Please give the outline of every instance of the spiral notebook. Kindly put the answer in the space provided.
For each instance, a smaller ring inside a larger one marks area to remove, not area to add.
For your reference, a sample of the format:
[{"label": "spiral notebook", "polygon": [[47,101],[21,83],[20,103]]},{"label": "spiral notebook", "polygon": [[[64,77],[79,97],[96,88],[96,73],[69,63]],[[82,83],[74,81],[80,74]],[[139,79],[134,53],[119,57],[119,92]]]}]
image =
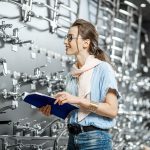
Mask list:
[{"label": "spiral notebook", "polygon": [[37,92],[31,93],[29,93],[25,92],[24,94],[23,92],[22,98],[24,101],[25,102],[30,104],[38,108],[43,107],[41,106],[46,106],[47,104],[51,105],[51,114],[52,114],[63,119],[65,119],[72,110],[78,109],[79,108],[75,106],[70,104],[66,103],[62,105],[54,104],[54,103],[56,99],[51,97]]}]

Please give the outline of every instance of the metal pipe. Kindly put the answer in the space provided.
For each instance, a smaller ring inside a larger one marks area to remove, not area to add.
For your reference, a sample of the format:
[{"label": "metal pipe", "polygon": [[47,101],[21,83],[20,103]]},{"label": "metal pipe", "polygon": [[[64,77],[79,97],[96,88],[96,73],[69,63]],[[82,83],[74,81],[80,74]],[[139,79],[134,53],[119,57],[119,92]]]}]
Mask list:
[{"label": "metal pipe", "polygon": [[137,68],[138,62],[139,52],[139,48],[140,40],[141,32],[142,18],[142,13],[140,9],[140,11],[138,23],[138,28],[137,37],[136,48],[134,60],[133,66],[136,70]]},{"label": "metal pipe", "polygon": [[7,110],[10,109],[14,110],[15,108],[16,110],[16,105],[10,105],[0,108],[0,113],[2,113]]},{"label": "metal pipe", "polygon": [[23,20],[24,22],[31,21],[31,15],[30,14],[32,10],[32,0],[27,0],[25,4],[22,5],[22,10],[24,13]]},{"label": "metal pipe", "polygon": [[34,4],[41,7],[45,7],[55,12],[59,13],[59,11],[55,9],[51,6],[45,3],[39,2],[33,2],[33,4]]},{"label": "metal pipe", "polygon": [[60,121],[60,119],[56,119],[54,120],[45,126],[42,130],[38,131],[38,135],[40,135],[49,127],[54,123],[58,121]]},{"label": "metal pipe", "polygon": [[63,6],[62,7],[76,15],[76,12],[72,10],[69,6],[65,5],[64,4],[63,2],[59,2],[57,3],[61,5],[59,6]]}]

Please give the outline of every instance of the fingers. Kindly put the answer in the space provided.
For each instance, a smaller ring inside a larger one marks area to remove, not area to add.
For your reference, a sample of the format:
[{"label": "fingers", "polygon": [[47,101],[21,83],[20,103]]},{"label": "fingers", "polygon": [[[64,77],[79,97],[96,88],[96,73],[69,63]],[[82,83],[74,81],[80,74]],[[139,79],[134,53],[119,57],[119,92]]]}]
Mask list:
[{"label": "fingers", "polygon": [[64,100],[60,102],[60,105],[64,105],[62,104],[67,103],[67,100]]},{"label": "fingers", "polygon": [[43,109],[45,110],[43,111],[46,116],[49,116],[50,115],[51,107],[50,105],[45,105],[47,106]]},{"label": "fingers", "polygon": [[64,103],[61,102],[67,99],[66,93],[64,92],[58,92],[55,96],[56,100],[55,100],[54,104],[58,104],[57,103],[60,105]]},{"label": "fingers", "polygon": [[54,103],[54,104],[59,103],[57,104],[61,105],[67,102],[67,97],[65,92],[60,92],[58,93],[57,93],[55,97],[56,97],[56,99]]},{"label": "fingers", "polygon": [[62,100],[63,102],[64,97],[62,96],[61,96],[57,97],[57,98],[54,103],[54,104],[58,103],[59,104]]},{"label": "fingers", "polygon": [[56,99],[63,95],[66,95],[66,92],[59,92],[54,96]]},{"label": "fingers", "polygon": [[48,117],[50,115],[51,107],[52,106],[48,105],[47,106],[45,109],[45,113]]},{"label": "fingers", "polygon": [[44,106],[40,108],[39,107],[39,111],[41,111],[44,115],[49,116],[51,111],[51,106],[49,105],[45,105],[47,106]]}]

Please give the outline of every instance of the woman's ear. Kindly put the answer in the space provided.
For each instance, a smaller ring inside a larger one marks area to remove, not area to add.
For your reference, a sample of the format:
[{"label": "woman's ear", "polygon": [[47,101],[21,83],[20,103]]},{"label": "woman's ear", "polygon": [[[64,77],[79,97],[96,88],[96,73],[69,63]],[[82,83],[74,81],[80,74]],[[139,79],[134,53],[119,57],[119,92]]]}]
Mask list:
[{"label": "woman's ear", "polygon": [[83,48],[85,49],[89,47],[90,43],[90,39],[87,39],[83,41]]}]

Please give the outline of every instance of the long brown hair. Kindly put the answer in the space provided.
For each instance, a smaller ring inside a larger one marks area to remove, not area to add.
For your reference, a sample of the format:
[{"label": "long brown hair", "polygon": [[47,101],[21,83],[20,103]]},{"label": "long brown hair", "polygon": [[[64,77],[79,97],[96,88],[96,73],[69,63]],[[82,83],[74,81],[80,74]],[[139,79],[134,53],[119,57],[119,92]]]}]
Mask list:
[{"label": "long brown hair", "polygon": [[84,39],[90,39],[89,55],[90,54],[96,56],[94,57],[100,59],[100,60],[108,62],[110,65],[111,63],[110,58],[108,56],[105,52],[98,47],[98,32],[97,32],[95,27],[94,26],[94,25],[87,21],[82,19],[77,19],[72,25],[71,27],[76,26],[78,27],[78,34]]}]

